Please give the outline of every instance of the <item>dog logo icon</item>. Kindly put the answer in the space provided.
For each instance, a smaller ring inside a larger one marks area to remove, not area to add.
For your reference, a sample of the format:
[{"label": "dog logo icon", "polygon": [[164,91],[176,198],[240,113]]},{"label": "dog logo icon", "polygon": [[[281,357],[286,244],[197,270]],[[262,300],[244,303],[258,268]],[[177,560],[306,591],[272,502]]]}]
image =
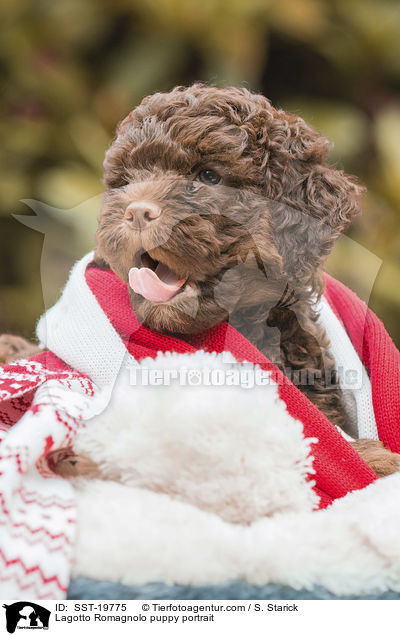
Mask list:
[{"label": "dog logo icon", "polygon": [[9,605],[5,604],[3,606],[6,611],[6,626],[8,633],[13,634],[17,628],[20,629],[48,629],[49,620],[51,612],[47,609],[35,603],[28,601],[21,601]]}]

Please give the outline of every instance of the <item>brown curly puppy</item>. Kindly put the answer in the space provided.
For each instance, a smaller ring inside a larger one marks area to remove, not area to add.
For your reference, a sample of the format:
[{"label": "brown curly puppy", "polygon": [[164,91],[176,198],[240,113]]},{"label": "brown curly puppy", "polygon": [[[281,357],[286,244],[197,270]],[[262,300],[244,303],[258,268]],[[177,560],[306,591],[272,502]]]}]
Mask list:
[{"label": "brown curly puppy", "polygon": [[[199,84],[188,88],[178,87],[168,93],[149,96],[119,124],[116,138],[106,154],[104,165],[105,194],[97,234],[96,260],[101,267],[111,267],[122,280],[130,282],[133,307],[140,321],[151,329],[183,338],[228,320],[286,374],[302,369],[314,381],[298,386],[334,424],[348,429],[346,410],[325,332],[317,322],[315,302],[323,292],[323,266],[335,241],[360,211],[359,199],[363,189],[350,177],[326,164],[328,141],[299,117],[273,108],[267,99],[242,88],[220,89]],[[387,474],[394,471],[394,455],[372,442],[382,466],[382,454],[388,454]]]},{"label": "brown curly puppy", "polygon": [[[359,199],[362,189],[353,179],[325,164],[328,141],[299,117],[273,108],[266,98],[241,88],[221,89],[199,85],[147,97],[119,125],[116,138],[107,153],[104,164],[105,197],[99,220],[96,255],[126,281],[131,268],[145,266],[154,270],[161,264],[179,291],[170,300],[161,304],[132,291],[132,301],[139,320],[151,329],[181,336],[203,330],[227,319],[286,373],[291,370],[308,370],[315,381],[299,387],[334,423],[346,429],[346,413],[325,334],[316,321],[315,300],[323,291],[323,265],[335,241],[359,211]],[[285,289],[290,291],[296,303],[294,312],[281,302]]]}]

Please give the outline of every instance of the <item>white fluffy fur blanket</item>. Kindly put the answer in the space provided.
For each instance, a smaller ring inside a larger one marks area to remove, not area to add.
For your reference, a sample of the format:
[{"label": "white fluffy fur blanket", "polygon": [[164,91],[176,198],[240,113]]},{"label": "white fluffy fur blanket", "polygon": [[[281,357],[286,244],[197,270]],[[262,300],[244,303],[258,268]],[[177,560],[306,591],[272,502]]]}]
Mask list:
[{"label": "white fluffy fur blanket", "polygon": [[104,476],[111,481],[79,479],[75,484],[78,503],[78,529],[74,575],[138,585],[155,581],[186,584],[211,584],[239,578],[255,584],[282,583],[298,588],[311,588],[318,584],[337,594],[360,594],[400,588],[400,474],[383,479],[362,490],[348,495],[326,510],[315,511],[317,498],[306,475],[310,473],[310,443],[316,441],[304,439],[301,424],[289,416],[273,386],[247,389],[241,387],[181,386],[177,381],[169,386],[131,386],[132,379],[143,377],[142,369],[172,369],[178,362],[189,369],[227,369],[227,357],[201,353],[192,356],[169,355],[143,361],[132,373],[128,367],[122,369],[108,407],[77,433],[75,449],[100,462]]}]

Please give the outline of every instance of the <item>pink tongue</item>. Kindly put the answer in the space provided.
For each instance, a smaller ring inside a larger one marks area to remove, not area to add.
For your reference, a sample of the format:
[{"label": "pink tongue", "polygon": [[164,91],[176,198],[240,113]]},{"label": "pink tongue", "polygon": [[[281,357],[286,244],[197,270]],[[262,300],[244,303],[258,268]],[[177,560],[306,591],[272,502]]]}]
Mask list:
[{"label": "pink tongue", "polygon": [[167,301],[174,296],[187,280],[187,278],[179,280],[175,273],[162,263],[158,263],[156,271],[151,270],[150,268],[144,267],[139,268],[135,267],[129,270],[129,282],[130,286],[135,292],[140,294],[148,300],[152,302],[163,302]]}]

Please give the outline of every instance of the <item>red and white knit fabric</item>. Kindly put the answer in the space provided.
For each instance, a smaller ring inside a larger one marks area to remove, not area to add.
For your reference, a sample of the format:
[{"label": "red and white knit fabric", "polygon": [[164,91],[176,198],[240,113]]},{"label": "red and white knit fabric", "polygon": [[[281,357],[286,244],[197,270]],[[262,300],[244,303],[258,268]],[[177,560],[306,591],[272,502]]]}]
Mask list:
[{"label": "red and white knit fabric", "polygon": [[69,580],[69,572],[73,551],[76,519],[73,491],[69,483],[49,472],[43,459],[47,453],[54,449],[71,445],[89,398],[93,395],[93,386],[90,380],[70,369],[50,352],[45,352],[33,358],[5,366],[0,377],[0,597],[17,599],[64,598]]},{"label": "red and white knit fabric", "polygon": [[[62,309],[52,308],[38,326],[39,337],[50,350],[32,358],[2,367],[0,378],[0,425],[2,438],[0,445],[0,598],[63,598],[66,593],[74,544],[75,512],[73,491],[69,483],[48,472],[44,458],[49,451],[71,445],[80,422],[95,414],[97,397],[110,387],[125,354],[139,361],[148,357],[155,358],[159,352],[191,353],[201,349],[207,352],[231,352],[238,362],[252,362],[269,372],[290,415],[303,423],[304,436],[319,439],[313,447],[315,492],[320,496],[320,509],[351,491],[363,488],[375,480],[377,476],[325,416],[259,351],[230,325],[225,323],[183,340],[155,333],[139,324],[132,310],[127,286],[112,273],[91,266],[89,254],[75,268],[60,300]],[[354,293],[327,275],[325,298],[348,334],[370,377],[376,425],[380,439],[393,451],[400,452],[400,355],[379,320]]]}]

